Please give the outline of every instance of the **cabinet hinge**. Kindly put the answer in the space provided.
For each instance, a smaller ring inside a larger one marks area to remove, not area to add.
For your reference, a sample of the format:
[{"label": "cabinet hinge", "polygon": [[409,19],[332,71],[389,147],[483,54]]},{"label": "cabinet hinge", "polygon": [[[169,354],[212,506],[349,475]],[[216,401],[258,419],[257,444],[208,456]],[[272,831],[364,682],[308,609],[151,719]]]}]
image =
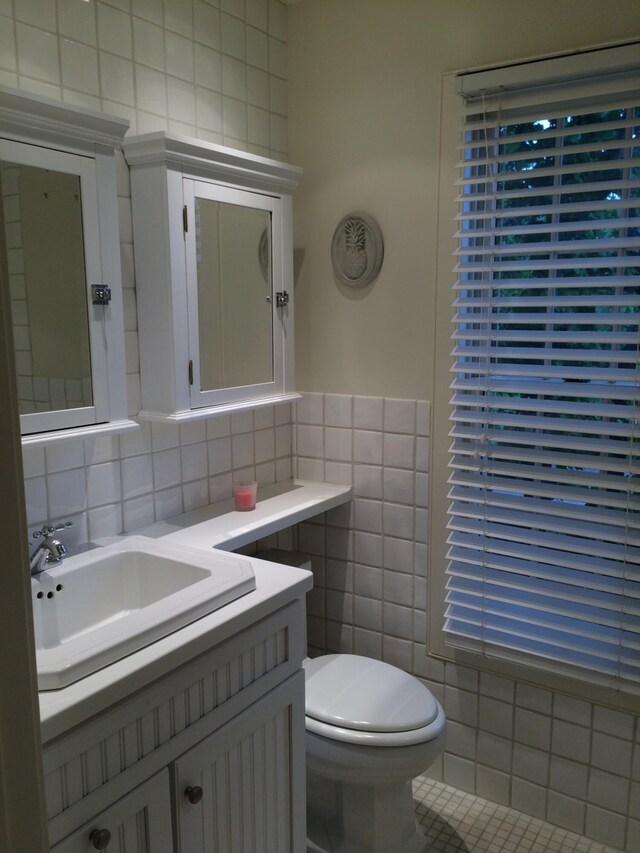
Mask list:
[{"label": "cabinet hinge", "polygon": [[193,385],[193,362],[191,359],[188,364],[188,373],[189,385]]},{"label": "cabinet hinge", "polygon": [[187,208],[186,204],[183,208],[182,214],[183,220],[183,229],[186,234],[188,231],[188,219]]}]

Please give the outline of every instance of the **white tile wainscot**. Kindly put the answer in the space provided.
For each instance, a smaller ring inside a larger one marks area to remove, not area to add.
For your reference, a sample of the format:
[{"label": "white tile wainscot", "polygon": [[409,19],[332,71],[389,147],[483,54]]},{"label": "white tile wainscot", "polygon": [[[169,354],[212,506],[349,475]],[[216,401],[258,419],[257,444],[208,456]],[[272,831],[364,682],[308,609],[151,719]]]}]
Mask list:
[{"label": "white tile wainscot", "polygon": [[[135,849],[151,849],[156,853],[194,853],[214,848],[233,853],[247,848],[273,853],[305,850],[304,676],[302,672],[304,596],[313,583],[309,572],[252,558],[256,590],[139,651],[61,690],[41,692],[40,704],[51,853],[80,853],[104,840],[91,832],[106,832]],[[147,534],[203,548],[235,549],[350,500],[351,489],[328,484],[296,481],[260,489],[255,511],[235,513],[231,502],[201,509],[149,528]],[[229,810],[228,796],[233,796],[234,808]]]}]

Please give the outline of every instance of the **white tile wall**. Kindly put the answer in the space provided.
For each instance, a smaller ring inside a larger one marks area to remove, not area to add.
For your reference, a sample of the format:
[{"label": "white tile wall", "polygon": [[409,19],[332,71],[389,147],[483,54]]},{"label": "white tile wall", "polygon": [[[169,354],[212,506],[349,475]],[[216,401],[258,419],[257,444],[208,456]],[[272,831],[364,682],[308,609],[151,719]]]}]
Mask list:
[{"label": "white tile wall", "polygon": [[308,636],[313,652],[356,652],[389,661],[424,679],[445,708],[449,720],[447,752],[427,774],[451,785],[619,849],[640,853],[640,718],[523,682],[428,658],[425,651],[428,541],[426,531],[430,407],[427,402],[325,394],[306,394],[296,406],[294,431],[297,474],[342,482],[347,475],[354,488],[354,503],[298,527],[295,547],[312,555],[315,588],[309,599]]},{"label": "white tile wall", "polygon": [[[233,477],[248,473],[263,486],[292,477],[292,407],[288,404],[245,414],[234,422],[227,416],[178,427],[164,424],[143,425],[140,431],[118,437],[82,439],[50,444],[47,448],[24,448],[23,453],[28,525],[33,529],[47,520],[72,520],[75,524],[65,536],[71,546],[84,541],[118,534],[201,506],[231,498]],[[256,424],[278,423],[279,440],[276,447],[274,426],[256,430]]]},{"label": "white tile wall", "polygon": [[0,6],[0,83],[129,118],[132,133],[164,128],[284,160],[288,152],[287,121],[286,5],[280,0],[131,0],[46,0],[8,0]]}]

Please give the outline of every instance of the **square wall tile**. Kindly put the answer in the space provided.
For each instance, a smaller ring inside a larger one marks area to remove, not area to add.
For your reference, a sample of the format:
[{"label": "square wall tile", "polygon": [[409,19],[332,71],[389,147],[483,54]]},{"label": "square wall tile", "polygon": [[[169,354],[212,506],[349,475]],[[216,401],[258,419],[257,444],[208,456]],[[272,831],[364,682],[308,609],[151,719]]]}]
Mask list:
[{"label": "square wall tile", "polygon": [[510,738],[513,732],[513,707],[511,704],[502,702],[481,696],[479,702],[479,725],[482,730]]},{"label": "square wall tile", "polygon": [[54,3],[48,3],[43,5],[39,0],[14,0],[14,12],[16,20],[50,31],[55,32],[56,26],[56,8]]},{"label": "square wall tile", "polygon": [[296,430],[296,449],[298,454],[305,457],[316,458],[323,458],[324,452],[324,433],[322,427],[299,424]]},{"label": "square wall tile", "polygon": [[551,756],[549,782],[550,788],[580,800],[585,800],[587,796],[588,774],[588,766],[559,756]]},{"label": "square wall tile", "polygon": [[[131,498],[153,491],[153,473],[156,457],[161,457],[161,454],[155,454],[153,467],[150,453],[145,455],[137,456],[121,461],[121,471],[123,499]],[[160,465],[162,459],[158,459],[158,468],[162,476],[158,477],[157,487],[162,488],[165,471]]]},{"label": "square wall tile", "polygon": [[85,510],[87,505],[85,474],[84,468],[73,469],[50,474],[47,479],[47,491],[49,507],[55,508],[55,516],[68,516]]},{"label": "square wall tile", "polygon": [[625,819],[622,815],[613,813],[593,805],[587,805],[585,832],[588,837],[607,845],[619,848],[623,848],[625,843]]},{"label": "square wall tile", "polygon": [[517,741],[541,749],[549,750],[551,739],[551,718],[520,708],[515,708],[514,731],[514,736]]},{"label": "square wall tile", "polygon": [[111,461],[87,467],[87,506],[94,507],[104,504],[114,504],[121,500],[121,486],[120,465],[118,461]]},{"label": "square wall tile", "polygon": [[97,95],[101,92],[98,80],[98,53],[95,48],[66,39],[60,39],[60,56],[62,64],[62,85],[92,95]]},{"label": "square wall tile", "polygon": [[470,793],[475,793],[476,787],[476,766],[474,761],[446,753],[445,752],[443,764],[443,778],[445,783],[454,787]]},{"label": "square wall tile", "polygon": [[101,95],[103,99],[132,106],[136,103],[134,83],[134,75],[133,64],[130,60],[100,51],[99,56],[99,64]]},{"label": "square wall tile", "polygon": [[165,67],[165,55],[164,32],[161,27],[139,18],[133,18],[133,42],[135,61],[162,71]]},{"label": "square wall tile", "polygon": [[355,429],[353,433],[353,462],[374,465],[381,465],[383,460],[383,434],[379,432],[360,430]]},{"label": "square wall tile", "polygon": [[351,461],[353,457],[352,442],[352,430],[335,427],[325,427],[324,434],[324,452],[325,460],[346,461]]},{"label": "square wall tile", "polygon": [[167,117],[167,84],[166,77],[160,72],[142,65],[135,64],[136,103],[139,109],[150,112],[162,117]]},{"label": "square wall tile", "polygon": [[53,84],[60,84],[60,69],[58,47],[58,42],[56,36],[38,28],[18,23],[16,29],[18,68],[20,74]]},{"label": "square wall tile", "polygon": [[[221,24],[221,18],[219,10],[205,0],[195,0],[194,5],[194,34],[195,40],[215,49],[220,50],[222,45]],[[223,18],[228,17],[223,14]]]},{"label": "square wall tile", "polygon": [[353,398],[353,426],[357,429],[382,431],[383,427],[384,402],[383,398],[375,397],[365,397],[357,396]]},{"label": "square wall tile", "polygon": [[97,3],[97,21],[98,47],[102,50],[119,55],[125,58],[131,59],[133,55],[132,21],[130,15],[103,3]]},{"label": "square wall tile", "polygon": [[387,432],[415,434],[416,424],[416,402],[411,400],[390,399],[386,399],[384,406],[384,430]]},{"label": "square wall tile", "polygon": [[631,771],[631,761],[632,757],[629,741],[595,731],[592,735],[592,744],[591,761],[593,766],[623,776],[629,776]]},{"label": "square wall tile", "polygon": [[444,691],[444,707],[448,719],[454,720],[462,723],[468,726],[476,727],[478,720],[478,699],[477,694],[468,691],[460,690],[458,688],[447,686]]},{"label": "square wall tile", "polygon": [[547,803],[547,820],[557,826],[581,834],[584,832],[584,826],[586,811],[586,807],[584,802],[571,798],[555,791],[549,791]]},{"label": "square wall tile", "polygon": [[384,433],[383,455],[384,465],[390,467],[409,469],[414,469],[415,465],[415,440],[413,436]]},{"label": "square wall tile", "polygon": [[269,67],[269,43],[267,34],[251,26],[247,26],[245,31],[246,43],[246,60],[249,65],[260,69],[268,73]]},{"label": "square wall tile", "polygon": [[63,37],[94,46],[97,44],[97,28],[95,3],[80,3],[75,0],[57,0],[58,22],[59,32]]},{"label": "square wall tile", "polygon": [[590,729],[557,719],[553,721],[551,747],[553,754],[586,763],[590,762]]},{"label": "square wall tile", "polygon": [[352,416],[353,398],[349,395],[324,394],[324,424],[328,427],[335,427],[350,428],[352,425]]}]

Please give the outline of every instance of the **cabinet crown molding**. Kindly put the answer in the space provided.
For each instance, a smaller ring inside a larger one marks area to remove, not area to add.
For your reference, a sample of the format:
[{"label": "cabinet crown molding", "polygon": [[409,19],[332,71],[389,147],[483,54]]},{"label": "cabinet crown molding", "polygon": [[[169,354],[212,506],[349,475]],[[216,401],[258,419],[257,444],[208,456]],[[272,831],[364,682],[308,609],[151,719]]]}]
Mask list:
[{"label": "cabinet crown molding", "polygon": [[205,141],[161,131],[141,135],[125,140],[123,146],[127,162],[133,167],[163,164],[170,168],[179,169],[196,176],[244,187],[283,194],[291,194],[297,185],[302,174],[301,168],[260,156]]},{"label": "cabinet crown molding", "polygon": [[0,86],[0,112],[2,116],[2,136],[62,149],[79,153],[94,153],[97,144],[115,148],[121,147],[124,136],[129,126],[128,120],[72,105],[18,90]]}]

